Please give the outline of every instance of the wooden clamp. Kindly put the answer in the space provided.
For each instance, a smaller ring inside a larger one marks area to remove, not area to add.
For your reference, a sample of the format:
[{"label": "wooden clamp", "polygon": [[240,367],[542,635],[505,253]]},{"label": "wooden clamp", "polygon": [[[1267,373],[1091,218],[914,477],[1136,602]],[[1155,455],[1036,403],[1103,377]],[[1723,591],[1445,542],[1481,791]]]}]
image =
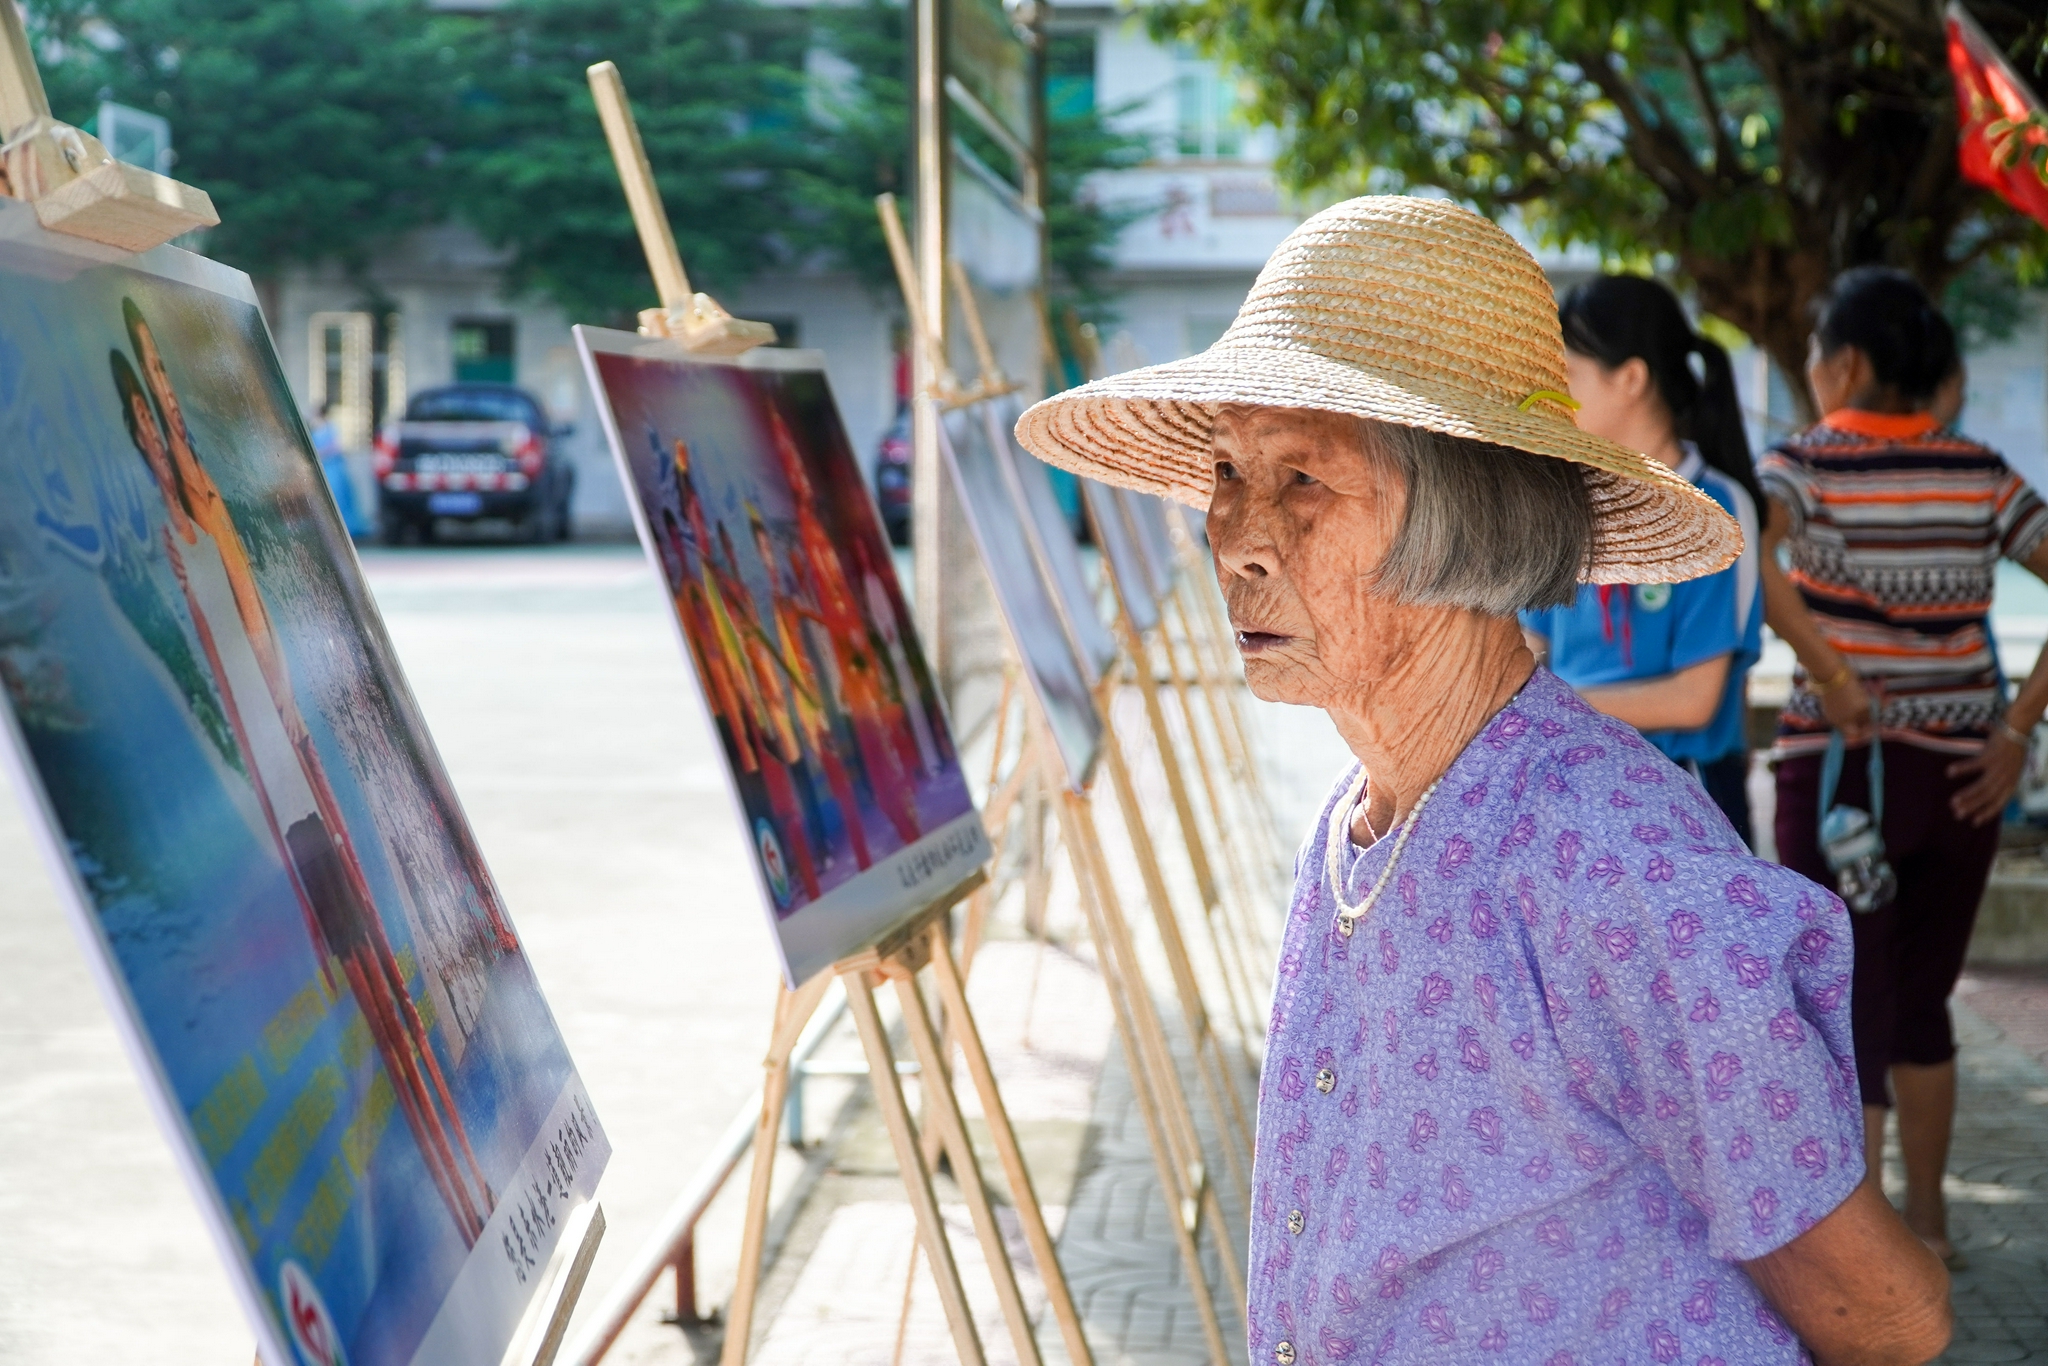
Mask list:
[{"label": "wooden clamp", "polygon": [[921,300],[912,251],[900,218],[896,196],[887,192],[876,197],[877,210],[901,288],[915,344],[926,353],[934,379],[929,396],[943,409],[958,408],[1016,391],[1022,384],[1008,380],[997,364],[967,278],[957,259],[947,259],[948,275],[959,298],[980,372],[974,386],[962,386],[948,362],[937,325],[926,315]]},{"label": "wooden clamp", "polygon": [[1009,380],[1001,369],[988,339],[979,305],[964,267],[957,257],[949,257],[947,262],[948,274],[959,301],[979,370],[976,392],[977,398],[995,398],[1014,392],[1022,387],[1021,382]]},{"label": "wooden clamp", "polygon": [[591,66],[586,70],[596,106],[662,305],[639,313],[639,331],[644,335],[670,337],[693,353],[727,358],[776,341],[775,329],[767,323],[736,319],[708,295],[692,290],[616,65],[609,60]]},{"label": "wooden clamp", "polygon": [[13,3],[0,3],[0,194],[31,203],[43,228],[135,253],[149,250],[191,230],[218,225],[220,219],[207,193],[164,176],[114,159],[98,138],[53,118],[20,12]]},{"label": "wooden clamp", "polygon": [[928,396],[943,409],[959,407],[975,401],[980,396],[963,388],[948,363],[938,332],[924,311],[911,248],[901,221],[896,195],[886,192],[876,197],[877,211],[903,296],[914,346],[924,353],[934,378]]}]

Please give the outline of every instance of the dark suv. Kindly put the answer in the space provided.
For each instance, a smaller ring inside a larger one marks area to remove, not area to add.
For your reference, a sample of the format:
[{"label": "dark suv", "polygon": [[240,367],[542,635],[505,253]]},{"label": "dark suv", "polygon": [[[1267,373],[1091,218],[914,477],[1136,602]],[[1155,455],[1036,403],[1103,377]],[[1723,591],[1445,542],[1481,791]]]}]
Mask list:
[{"label": "dark suv", "polygon": [[555,445],[574,428],[552,424],[540,403],[522,389],[502,384],[463,383],[426,390],[411,398],[403,420],[387,427],[374,444],[373,469],[378,490],[380,530],[386,544],[432,540],[437,519],[509,521],[520,538],[535,542],[568,539],[575,469]]}]

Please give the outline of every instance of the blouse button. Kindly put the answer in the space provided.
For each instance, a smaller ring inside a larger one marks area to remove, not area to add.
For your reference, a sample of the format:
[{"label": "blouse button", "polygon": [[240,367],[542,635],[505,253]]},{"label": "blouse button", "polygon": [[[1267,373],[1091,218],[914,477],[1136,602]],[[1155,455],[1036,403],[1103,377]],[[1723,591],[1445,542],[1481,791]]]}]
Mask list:
[{"label": "blouse button", "polygon": [[1274,1352],[1274,1358],[1278,1366],[1293,1366],[1296,1360],[1295,1348],[1291,1342],[1282,1339],[1277,1345]]},{"label": "blouse button", "polygon": [[1286,1226],[1290,1234],[1298,1236],[1305,1230],[1305,1216],[1302,1210],[1297,1209],[1290,1212],[1286,1220]]},{"label": "blouse button", "polygon": [[1322,1068],[1315,1074],[1315,1085],[1318,1091],[1325,1094],[1329,1093],[1334,1089],[1336,1082],[1336,1075],[1330,1068]]}]

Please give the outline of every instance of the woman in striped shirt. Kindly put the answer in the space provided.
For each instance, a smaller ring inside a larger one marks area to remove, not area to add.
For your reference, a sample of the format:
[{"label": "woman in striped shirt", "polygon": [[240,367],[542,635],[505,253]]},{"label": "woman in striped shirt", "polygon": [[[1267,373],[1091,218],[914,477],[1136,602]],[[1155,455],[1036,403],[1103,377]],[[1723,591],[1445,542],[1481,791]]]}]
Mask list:
[{"label": "woman in striped shirt", "polygon": [[[1836,881],[1819,846],[1824,755],[1836,730],[1848,746],[1834,803],[1874,811],[1867,772],[1874,722],[1883,765],[1880,830],[1899,886],[1890,903],[1854,917],[1853,1023],[1869,1167],[1877,1170],[1886,1113],[1895,1095],[1908,1182],[1906,1221],[1935,1251],[1950,1259],[1941,1189],[1955,1102],[1955,1045],[1947,1008],[1997,845],[1999,817],[2020,781],[2030,733],[2048,706],[2048,651],[2008,704],[1988,622],[1997,561],[2009,557],[2048,579],[2048,507],[1993,451],[1944,427],[1929,410],[1941,381],[1957,366],[1953,332],[1916,283],[1896,271],[1861,267],[1835,281],[1813,336],[1808,371],[1821,422],[1767,454],[1758,471],[1768,499],[1763,561],[1767,620],[1797,653],[1802,669],[1778,737],[1776,838],[1783,862],[1826,886]],[[1789,573],[1778,568],[1778,547],[1789,551]]]}]

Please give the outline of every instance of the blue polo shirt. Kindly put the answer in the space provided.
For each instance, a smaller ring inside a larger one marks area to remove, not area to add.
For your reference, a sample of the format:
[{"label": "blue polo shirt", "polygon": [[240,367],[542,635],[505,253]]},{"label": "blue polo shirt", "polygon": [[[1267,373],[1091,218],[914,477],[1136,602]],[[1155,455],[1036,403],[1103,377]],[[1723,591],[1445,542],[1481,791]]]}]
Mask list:
[{"label": "blue polo shirt", "polygon": [[1700,730],[1647,732],[1646,737],[1673,761],[1710,762],[1745,747],[1745,678],[1760,655],[1763,612],[1758,565],[1759,526],[1755,502],[1738,482],[1710,466],[1689,441],[1677,472],[1703,490],[1736,519],[1743,533],[1743,550],[1733,566],[1706,577],[1668,585],[1582,585],[1577,601],[1568,607],[1521,613],[1523,628],[1549,640],[1549,668],[1577,689],[1669,675],[1723,654],[1732,656],[1722,699],[1711,721]]}]

